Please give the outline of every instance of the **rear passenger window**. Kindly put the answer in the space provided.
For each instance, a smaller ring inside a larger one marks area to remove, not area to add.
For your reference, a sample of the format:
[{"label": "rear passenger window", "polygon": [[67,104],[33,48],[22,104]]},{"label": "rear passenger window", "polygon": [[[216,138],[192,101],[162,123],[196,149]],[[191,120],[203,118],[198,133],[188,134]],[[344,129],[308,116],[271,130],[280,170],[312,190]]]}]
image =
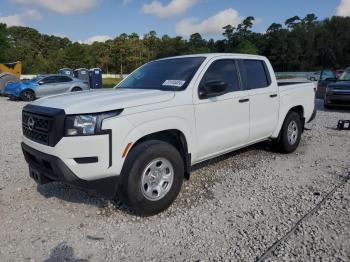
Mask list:
[{"label": "rear passenger window", "polygon": [[270,84],[270,78],[268,77],[268,73],[264,62],[260,60],[243,60],[242,65],[244,72],[243,71],[244,76],[243,77],[245,84],[245,88],[248,89],[256,89],[268,87]]},{"label": "rear passenger window", "polygon": [[204,85],[206,82],[217,81],[224,81],[228,83],[228,88],[229,92],[235,91],[239,91],[240,89],[237,70],[234,60],[219,60],[212,63],[201,80],[200,87]]},{"label": "rear passenger window", "polygon": [[69,77],[65,76],[60,76],[59,78],[59,82],[70,82],[73,80]]},{"label": "rear passenger window", "polygon": [[54,83],[57,82],[57,78],[54,76],[49,76],[51,77],[47,77],[40,81],[43,82],[46,84]]}]

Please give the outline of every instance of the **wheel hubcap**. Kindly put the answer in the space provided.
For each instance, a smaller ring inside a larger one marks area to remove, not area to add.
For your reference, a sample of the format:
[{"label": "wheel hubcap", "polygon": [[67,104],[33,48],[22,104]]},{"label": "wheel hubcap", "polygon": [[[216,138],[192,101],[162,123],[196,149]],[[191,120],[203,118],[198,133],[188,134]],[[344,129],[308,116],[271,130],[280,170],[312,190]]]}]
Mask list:
[{"label": "wheel hubcap", "polygon": [[287,138],[288,136],[288,141],[290,145],[294,145],[296,142],[298,138],[298,127],[296,122],[295,121],[291,121],[288,127],[288,131]]},{"label": "wheel hubcap", "polygon": [[25,95],[26,99],[30,100],[31,98],[32,100],[32,96],[31,92],[25,92],[24,97]]},{"label": "wheel hubcap", "polygon": [[141,181],[141,191],[145,198],[151,201],[157,201],[163,198],[171,189],[174,177],[174,169],[171,163],[167,159],[163,158],[158,158],[153,160],[147,165],[142,174]]}]

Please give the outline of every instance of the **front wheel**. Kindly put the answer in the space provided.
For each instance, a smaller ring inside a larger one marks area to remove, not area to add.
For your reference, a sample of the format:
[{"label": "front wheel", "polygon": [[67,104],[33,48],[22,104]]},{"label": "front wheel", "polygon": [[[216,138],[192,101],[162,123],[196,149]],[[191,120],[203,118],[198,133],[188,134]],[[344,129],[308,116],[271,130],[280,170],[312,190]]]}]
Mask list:
[{"label": "front wheel", "polygon": [[184,166],[183,159],[177,149],[171,145],[165,142],[156,140],[150,140],[137,145],[132,149],[127,158],[124,165],[121,176],[118,193],[120,200],[131,208],[137,215],[148,216],[155,215],[167,209],[174,201],[180,192],[184,176]]},{"label": "front wheel", "polygon": [[34,91],[33,91],[29,89],[30,90],[26,90],[21,93],[21,99],[24,101],[31,101],[35,100],[35,95]]},{"label": "front wheel", "polygon": [[301,118],[299,114],[295,112],[289,112],[287,115],[282,127],[279,140],[278,143],[278,149],[282,152],[287,153],[291,153],[295,151],[299,145],[301,139],[302,129],[302,125]]}]

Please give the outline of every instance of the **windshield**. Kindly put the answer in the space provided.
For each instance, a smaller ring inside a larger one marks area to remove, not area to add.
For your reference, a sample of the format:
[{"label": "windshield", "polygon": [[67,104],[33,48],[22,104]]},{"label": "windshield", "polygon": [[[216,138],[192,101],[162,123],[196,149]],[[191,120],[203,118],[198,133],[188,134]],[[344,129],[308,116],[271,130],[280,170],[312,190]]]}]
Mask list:
[{"label": "windshield", "polygon": [[30,80],[30,81],[35,82],[37,82],[44,78],[44,76],[40,75],[39,75],[35,77]]},{"label": "windshield", "polygon": [[205,57],[187,57],[185,58],[177,58],[161,60],[156,61],[146,64],[138,69],[118,85],[117,87],[121,88],[138,89],[148,89],[171,90],[184,90],[188,85],[196,72],[205,59]]},{"label": "windshield", "polygon": [[339,78],[339,81],[350,81],[350,69],[346,69],[348,70],[345,70]]}]

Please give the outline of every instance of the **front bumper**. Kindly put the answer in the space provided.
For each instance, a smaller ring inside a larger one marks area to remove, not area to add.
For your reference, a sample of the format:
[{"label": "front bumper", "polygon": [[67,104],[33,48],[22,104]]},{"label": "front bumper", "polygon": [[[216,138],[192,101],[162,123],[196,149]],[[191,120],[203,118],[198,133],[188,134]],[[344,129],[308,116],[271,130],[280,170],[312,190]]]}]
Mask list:
[{"label": "front bumper", "polygon": [[106,198],[111,198],[115,197],[117,190],[118,180],[118,176],[112,176],[104,178],[92,180],[87,181],[82,179],[75,175],[71,169],[59,158],[55,156],[45,153],[36,150],[22,142],[22,150],[29,167],[31,177],[36,180],[39,184],[43,184],[55,181],[59,181],[76,187],[84,189],[94,194],[100,195]]},{"label": "front bumper", "polygon": [[19,96],[17,96],[11,93],[7,93],[5,91],[2,95],[6,97],[7,97],[12,100],[16,100],[19,99]]},{"label": "front bumper", "polygon": [[325,100],[326,104],[342,105],[346,105],[350,106],[350,92],[327,92],[325,96]]}]

